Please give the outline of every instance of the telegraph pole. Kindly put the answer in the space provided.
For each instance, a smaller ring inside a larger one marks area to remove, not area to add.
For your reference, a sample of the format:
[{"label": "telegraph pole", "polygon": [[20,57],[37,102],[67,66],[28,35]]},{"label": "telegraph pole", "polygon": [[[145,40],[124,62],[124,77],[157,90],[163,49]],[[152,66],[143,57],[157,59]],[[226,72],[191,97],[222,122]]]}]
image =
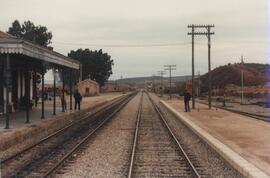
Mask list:
[{"label": "telegraph pole", "polygon": [[161,94],[163,97],[163,76],[165,73],[165,71],[158,71],[159,74],[161,78],[160,77],[161,81],[160,80],[161,83]]},{"label": "telegraph pole", "polygon": [[164,65],[166,71],[167,69],[169,72],[170,78],[170,100],[171,98],[172,91],[171,90],[172,90],[171,87],[171,72],[172,70],[176,70],[176,65]]},{"label": "telegraph pole", "polygon": [[200,95],[200,91],[201,86],[200,82],[201,84],[200,77],[200,72],[198,72],[198,93],[197,94],[199,99]]},{"label": "telegraph pole", "polygon": [[244,78],[243,69],[244,59],[242,55],[241,57],[241,67],[242,65],[241,72],[241,104],[243,104],[244,97],[244,93],[243,95],[244,92],[243,90],[244,84]]},{"label": "telegraph pole", "polygon": [[[211,64],[211,35],[214,35],[214,32],[211,32],[211,28],[215,27],[213,26],[215,25],[197,25],[191,24],[193,25],[188,25],[188,28],[191,28],[191,32],[187,32],[189,33],[187,34],[192,36],[192,108],[195,109],[194,86],[194,36],[197,35],[206,35],[208,39],[208,78],[209,82],[208,91],[208,103],[209,109],[210,109],[212,105],[211,102],[212,101],[211,98],[212,93],[211,92],[212,87]],[[197,28],[202,29],[202,28],[206,28],[206,32],[195,32],[196,27]]]},{"label": "telegraph pole", "polygon": [[152,78],[152,92],[156,93],[155,92],[155,75],[153,73]]},{"label": "telegraph pole", "polygon": [[195,109],[195,101],[194,92],[195,94],[194,87],[194,42],[195,30],[195,26],[193,23],[192,25],[188,25],[188,28],[191,28],[191,33],[188,33],[188,35],[191,35],[192,39],[192,109]]}]

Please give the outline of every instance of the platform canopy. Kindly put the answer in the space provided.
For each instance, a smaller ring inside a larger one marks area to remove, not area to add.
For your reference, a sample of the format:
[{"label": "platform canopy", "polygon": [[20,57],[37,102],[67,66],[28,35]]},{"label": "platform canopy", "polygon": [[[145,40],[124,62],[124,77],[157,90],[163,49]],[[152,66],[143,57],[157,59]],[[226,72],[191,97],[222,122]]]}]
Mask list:
[{"label": "platform canopy", "polygon": [[68,57],[44,47],[35,44],[26,40],[18,38],[8,34],[1,31],[0,32],[0,54],[14,54],[23,55],[29,57],[33,59],[39,60],[53,64],[70,68],[77,70],[79,69],[80,65],[79,61],[74,60]]}]

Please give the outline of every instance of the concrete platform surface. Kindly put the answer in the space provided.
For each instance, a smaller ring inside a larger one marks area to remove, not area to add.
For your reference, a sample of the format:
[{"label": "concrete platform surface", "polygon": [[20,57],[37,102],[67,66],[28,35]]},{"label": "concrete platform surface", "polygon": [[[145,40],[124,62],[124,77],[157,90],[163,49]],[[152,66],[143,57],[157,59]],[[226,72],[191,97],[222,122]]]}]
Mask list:
[{"label": "concrete platform surface", "polygon": [[[26,112],[24,111],[15,112],[11,114],[10,115],[10,129],[4,129],[5,125],[5,121],[4,117],[0,118],[0,134],[1,136],[1,132],[11,132],[24,127],[31,127],[31,126],[39,124],[41,122],[52,119],[56,117],[70,114],[75,112],[74,107],[74,97],[73,100],[73,110],[70,110],[69,103],[69,95],[67,98],[67,108],[66,112],[62,112],[61,104],[60,99],[58,96],[56,99],[56,116],[52,115],[53,111],[53,101],[46,101],[45,103],[45,107],[44,111],[45,115],[45,119],[40,119],[41,117],[41,104],[38,104],[38,107],[33,107],[33,108],[30,112],[30,124],[25,124],[26,118]],[[81,110],[85,109],[90,108],[103,102],[107,100],[111,100],[118,97],[122,95],[122,93],[105,93],[107,94],[102,94],[98,96],[88,97],[84,97],[82,100],[81,106]]]},{"label": "concrete platform surface", "polygon": [[165,103],[171,107],[177,112],[190,121],[204,130],[209,134],[227,146],[246,160],[264,172],[270,177],[270,122],[261,121],[227,111],[219,109],[218,110],[214,109],[209,110],[207,106],[202,104],[197,104],[197,109],[193,110],[189,113],[184,112],[184,105],[182,100],[176,99],[170,100],[165,100]]}]

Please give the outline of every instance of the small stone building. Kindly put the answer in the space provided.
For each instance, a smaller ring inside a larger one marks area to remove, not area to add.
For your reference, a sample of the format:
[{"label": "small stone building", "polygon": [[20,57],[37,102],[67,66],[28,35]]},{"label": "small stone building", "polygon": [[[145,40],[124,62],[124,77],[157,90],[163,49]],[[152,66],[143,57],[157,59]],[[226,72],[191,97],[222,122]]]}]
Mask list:
[{"label": "small stone building", "polygon": [[106,93],[107,92],[124,92],[129,91],[131,90],[131,86],[127,84],[123,83],[111,82],[106,82],[104,86],[102,87],[102,91]]},{"label": "small stone building", "polygon": [[96,82],[92,80],[88,79],[81,81],[77,83],[77,86],[76,86],[79,92],[82,96],[92,96],[99,95],[99,84]]}]

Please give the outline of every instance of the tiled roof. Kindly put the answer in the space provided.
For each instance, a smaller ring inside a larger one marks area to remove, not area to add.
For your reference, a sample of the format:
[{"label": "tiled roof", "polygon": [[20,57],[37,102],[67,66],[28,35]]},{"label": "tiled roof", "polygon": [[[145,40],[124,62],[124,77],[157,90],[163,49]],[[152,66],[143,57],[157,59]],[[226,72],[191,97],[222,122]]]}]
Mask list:
[{"label": "tiled roof", "polygon": [[94,85],[99,85],[96,81],[88,79],[86,79],[81,81],[77,84],[80,85],[86,82],[89,83],[96,84]]},{"label": "tiled roof", "polygon": [[50,50],[47,48],[36,44],[30,41],[16,37],[2,31],[0,31],[0,53],[18,54],[22,54],[30,57],[49,62],[76,69],[79,69],[80,62],[76,60],[70,58],[54,51]]},{"label": "tiled roof", "polygon": [[0,38],[3,38],[9,36],[9,34],[2,31],[0,31]]}]

